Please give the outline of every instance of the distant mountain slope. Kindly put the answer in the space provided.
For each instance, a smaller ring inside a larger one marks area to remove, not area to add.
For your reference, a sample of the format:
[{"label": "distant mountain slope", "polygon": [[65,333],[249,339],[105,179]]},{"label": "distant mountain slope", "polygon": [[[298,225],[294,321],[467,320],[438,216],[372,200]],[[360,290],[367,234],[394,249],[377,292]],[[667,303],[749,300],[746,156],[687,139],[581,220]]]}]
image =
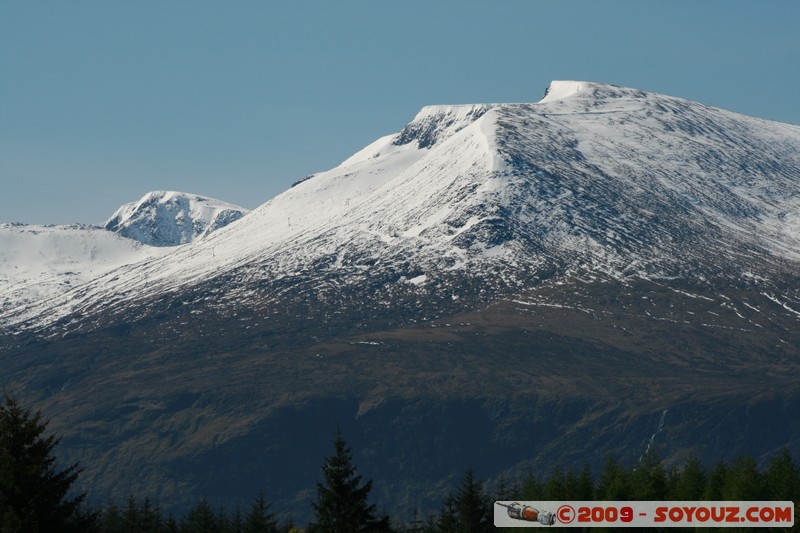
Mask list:
[{"label": "distant mountain slope", "polygon": [[78,225],[42,226],[19,224],[0,224],[0,313],[12,306],[30,304],[45,301],[123,265],[128,265],[164,254],[164,250],[144,245],[94,226]]},{"label": "distant mountain slope", "polygon": [[171,191],[154,191],[148,193],[138,201],[126,204],[120,207],[105,224],[103,228],[151,246],[174,246],[191,242],[220,228],[242,217],[248,210],[225,202],[202,196],[187,193]]},{"label": "distant mountain slope", "polygon": [[77,224],[41,226],[9,223],[0,224],[0,314],[18,306],[39,304],[93,280],[117,268],[168,254],[170,247],[194,241],[242,217],[248,210],[221,201],[187,193],[156,191],[146,194],[140,201],[122,205],[105,225],[105,229],[94,226]]}]

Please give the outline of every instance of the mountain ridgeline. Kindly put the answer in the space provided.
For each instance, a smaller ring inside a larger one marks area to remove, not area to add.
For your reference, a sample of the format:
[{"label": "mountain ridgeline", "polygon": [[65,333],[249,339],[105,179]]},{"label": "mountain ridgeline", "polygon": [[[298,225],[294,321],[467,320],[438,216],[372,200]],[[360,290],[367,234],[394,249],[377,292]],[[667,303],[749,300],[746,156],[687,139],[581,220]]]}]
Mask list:
[{"label": "mountain ridgeline", "polygon": [[[70,458],[93,466],[83,476],[117,499],[133,491],[155,495],[164,506],[185,507],[202,495],[234,501],[265,488],[280,510],[303,518],[317,463],[337,426],[351,437],[363,473],[380,481],[374,488],[393,513],[436,507],[464,464],[474,464],[478,476],[520,478],[526,473],[586,462],[598,469],[608,452],[632,462],[651,448],[667,461],[680,462],[692,452],[707,463],[745,453],[764,459],[784,447],[800,454],[800,132],[800,127],[752,118],[673,97],[589,82],[553,82],[539,103],[429,106],[399,132],[377,140],[333,169],[309,177],[230,224],[189,242],[88,277],[48,298],[9,299],[0,310],[0,368],[8,384],[46,408]],[[172,212],[164,208],[137,219],[138,234],[152,234],[147,223]]]}]

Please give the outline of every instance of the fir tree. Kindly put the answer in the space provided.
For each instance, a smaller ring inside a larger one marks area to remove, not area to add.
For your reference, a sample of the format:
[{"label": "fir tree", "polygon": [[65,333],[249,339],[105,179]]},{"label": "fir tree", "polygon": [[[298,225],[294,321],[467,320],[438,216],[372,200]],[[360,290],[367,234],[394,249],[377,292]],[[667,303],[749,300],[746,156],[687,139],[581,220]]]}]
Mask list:
[{"label": "fir tree", "polygon": [[449,496],[446,501],[440,517],[439,530],[451,533],[478,533],[494,531],[492,508],[490,501],[480,482],[475,479],[473,468],[469,466],[456,493]]},{"label": "fir tree", "polygon": [[622,501],[631,499],[631,492],[628,474],[619,462],[613,456],[609,456],[606,461],[598,483],[597,492],[598,499],[609,501]]},{"label": "fir tree", "polygon": [[557,464],[551,473],[549,478],[546,483],[544,489],[544,499],[552,501],[559,500],[566,500],[566,482],[563,469],[560,464]]},{"label": "fir tree", "polygon": [[687,461],[682,470],[676,471],[672,476],[672,481],[669,496],[670,500],[687,501],[694,501],[701,500],[705,491],[706,479],[706,474],[699,460],[696,456],[691,456]]},{"label": "fir tree", "polygon": [[433,512],[429,512],[428,517],[421,530],[421,533],[439,533],[438,525],[437,520],[436,514]]},{"label": "fir tree", "polygon": [[133,493],[128,496],[127,504],[122,515],[122,526],[119,531],[127,533],[133,533],[141,530],[140,523],[140,513]]},{"label": "fir tree", "polygon": [[800,470],[785,447],[779,455],[772,458],[764,476],[764,495],[765,499],[775,501],[793,501],[795,509],[795,520],[791,531],[800,531],[800,498]]},{"label": "fir tree", "polygon": [[20,407],[16,401],[7,394],[0,409],[0,521],[3,533],[22,532],[28,533],[43,532],[92,531],[96,517],[81,510],[84,494],[68,497],[69,492],[82,470],[76,463],[59,472],[53,452],[60,439],[53,436],[43,437],[48,423],[38,411],[34,414]]},{"label": "fir tree", "polygon": [[178,523],[174,516],[170,514],[164,523],[163,529],[163,533],[179,533],[180,528]]},{"label": "fir tree", "polygon": [[371,479],[362,484],[362,479],[352,462],[352,451],[339,431],[334,442],[335,454],[325,459],[323,466],[324,483],[317,483],[317,501],[312,503],[315,514],[315,520],[308,528],[309,533],[371,533],[377,531],[389,531],[388,520],[375,520],[375,505],[368,505],[368,497],[372,487]]},{"label": "fir tree", "polygon": [[421,513],[419,507],[415,506],[414,508],[412,520],[410,526],[405,529],[405,533],[423,533],[424,529],[424,524]]},{"label": "fir tree", "polygon": [[192,509],[189,512],[181,523],[180,530],[183,533],[215,533],[219,530],[217,518],[207,498],[203,497],[201,501]]},{"label": "fir tree", "polygon": [[758,470],[755,460],[749,456],[738,455],[731,465],[723,487],[722,496],[727,500],[755,500],[762,499],[763,494],[762,477]]},{"label": "fir tree", "polygon": [[544,489],[542,483],[533,473],[529,473],[523,482],[519,495],[520,499],[529,501],[544,500]]},{"label": "fir tree", "polygon": [[459,522],[458,512],[455,495],[451,494],[446,499],[440,512],[435,531],[440,532],[455,532]]},{"label": "fir tree", "polygon": [[564,478],[564,488],[561,499],[570,500],[577,500],[576,493],[577,495],[577,477],[572,466],[567,471],[566,475]]},{"label": "fir tree", "polygon": [[633,499],[643,501],[662,500],[666,497],[667,485],[666,473],[660,460],[652,450],[648,450],[642,457],[630,476],[631,486]]},{"label": "fir tree", "polygon": [[588,463],[584,463],[577,480],[574,498],[579,501],[588,501],[594,499],[594,482],[592,476],[591,470]]},{"label": "fir tree", "polygon": [[123,531],[123,526],[124,520],[120,513],[119,508],[112,499],[102,513],[100,521],[101,523],[101,530],[107,533],[115,533]]},{"label": "fir tree", "polygon": [[233,516],[230,521],[228,530],[232,533],[241,533],[245,532],[245,524],[244,519],[242,515],[241,507],[237,505]]},{"label": "fir tree", "polygon": [[776,501],[782,501],[791,500],[795,502],[795,514],[798,514],[798,505],[800,505],[800,470],[793,460],[787,449],[784,448],[778,456],[772,458],[765,475],[766,489],[766,499]]},{"label": "fir tree", "polygon": [[515,499],[519,490],[513,485],[508,484],[505,475],[501,474],[498,479],[494,494],[494,501],[507,501]]},{"label": "fir tree", "polygon": [[723,500],[723,491],[725,487],[729,473],[728,467],[724,461],[719,461],[710,472],[708,478],[703,495],[703,500],[713,501],[716,500]]},{"label": "fir tree", "polygon": [[269,506],[264,497],[264,493],[260,493],[257,499],[252,503],[252,507],[245,520],[244,529],[245,533],[278,533],[277,524],[272,513],[268,512]]}]

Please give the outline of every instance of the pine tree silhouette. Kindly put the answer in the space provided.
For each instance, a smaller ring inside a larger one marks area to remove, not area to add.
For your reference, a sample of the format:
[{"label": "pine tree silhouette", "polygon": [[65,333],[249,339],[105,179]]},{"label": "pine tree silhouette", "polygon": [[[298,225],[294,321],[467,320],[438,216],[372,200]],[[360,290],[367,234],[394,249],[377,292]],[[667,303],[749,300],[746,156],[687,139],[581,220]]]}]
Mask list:
[{"label": "pine tree silhouette", "polygon": [[80,509],[85,494],[68,497],[71,488],[82,470],[76,463],[59,472],[53,452],[60,439],[52,435],[43,436],[48,424],[39,411],[34,414],[18,405],[17,401],[7,394],[0,409],[0,524],[4,533],[21,532],[29,533],[44,532],[84,532],[93,530],[96,517]]},{"label": "pine tree silhouette", "polygon": [[481,533],[494,531],[492,508],[491,503],[480,481],[475,478],[473,467],[469,466],[457,491],[448,497],[442,510],[438,526],[440,531],[451,533]]},{"label": "pine tree silhouette", "polygon": [[387,517],[375,520],[375,505],[368,505],[368,497],[372,487],[371,479],[362,484],[362,479],[352,462],[352,451],[339,431],[338,432],[334,442],[335,454],[326,459],[323,465],[323,483],[317,483],[317,501],[312,503],[315,514],[315,522],[309,525],[308,533],[368,533],[390,531]]},{"label": "pine tree silhouette", "polygon": [[247,516],[244,527],[245,533],[278,533],[277,524],[273,514],[269,510],[269,505],[265,499],[262,491],[252,504],[251,509]]}]

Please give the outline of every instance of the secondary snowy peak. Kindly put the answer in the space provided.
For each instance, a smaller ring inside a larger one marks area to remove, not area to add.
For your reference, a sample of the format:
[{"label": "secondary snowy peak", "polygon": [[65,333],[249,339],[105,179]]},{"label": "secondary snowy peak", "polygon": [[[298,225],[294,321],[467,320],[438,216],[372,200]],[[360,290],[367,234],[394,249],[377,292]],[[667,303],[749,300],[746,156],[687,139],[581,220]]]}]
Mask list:
[{"label": "secondary snowy peak", "polygon": [[247,213],[247,209],[215,199],[188,193],[171,191],[154,191],[146,194],[140,200],[121,206],[105,224],[104,228],[147,245],[156,246],[175,246],[191,242],[239,219]]}]

